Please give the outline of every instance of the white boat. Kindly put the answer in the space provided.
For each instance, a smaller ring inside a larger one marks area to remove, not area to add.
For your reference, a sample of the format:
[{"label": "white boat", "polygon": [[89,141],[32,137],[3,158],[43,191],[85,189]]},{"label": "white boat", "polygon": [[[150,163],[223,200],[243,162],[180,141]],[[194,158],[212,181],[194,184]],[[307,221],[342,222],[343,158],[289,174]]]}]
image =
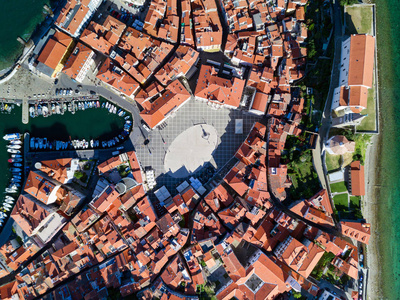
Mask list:
[{"label": "white boat", "polygon": [[12,149],[7,149],[7,152],[16,154],[21,152],[19,151],[21,150]]},{"label": "white boat", "polygon": [[20,137],[20,133],[10,133],[12,134],[7,134],[3,136],[3,139],[9,141],[17,139],[20,139],[21,135]]},{"label": "white boat", "polygon": [[42,107],[43,115],[45,117],[49,116],[48,115],[49,110],[47,106],[46,105]]},{"label": "white boat", "polygon": [[90,147],[93,148],[94,144],[93,138],[90,142]]},{"label": "white boat", "polygon": [[6,200],[10,200],[15,201],[15,198],[14,198],[10,196],[6,195],[5,198]]},{"label": "white boat", "polygon": [[11,144],[16,145],[21,145],[22,143],[22,141],[20,140],[13,140],[12,139]]},{"label": "white boat", "polygon": [[117,110],[117,109],[114,105],[112,113],[115,114],[116,114]]},{"label": "white boat", "polygon": [[11,207],[4,207],[4,208],[5,211],[9,211],[13,208]]},{"label": "white boat", "polygon": [[56,114],[61,114],[60,106],[57,102],[56,109]]},{"label": "white boat", "polygon": [[18,154],[12,154],[11,157],[14,158],[22,158],[22,155]]},{"label": "white boat", "polygon": [[32,105],[29,109],[29,113],[31,118],[34,118],[35,116],[35,110],[33,106]]},{"label": "white boat", "polygon": [[17,193],[18,190],[16,189],[7,188],[6,187],[5,192],[8,193],[12,194]]},{"label": "white boat", "polygon": [[13,183],[9,185],[8,188],[13,189],[18,189],[18,188],[20,185],[16,183]]},{"label": "white boat", "polygon": [[7,145],[6,147],[9,149],[21,149],[21,145]]},{"label": "white boat", "polygon": [[4,203],[6,203],[10,205],[14,205],[14,201],[9,200],[5,200]]}]

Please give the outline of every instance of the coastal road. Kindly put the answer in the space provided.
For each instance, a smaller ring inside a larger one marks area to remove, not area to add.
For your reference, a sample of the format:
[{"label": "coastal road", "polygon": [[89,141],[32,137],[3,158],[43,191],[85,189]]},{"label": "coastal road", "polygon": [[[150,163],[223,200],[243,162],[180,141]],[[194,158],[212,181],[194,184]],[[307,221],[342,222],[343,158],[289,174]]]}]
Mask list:
[{"label": "coastal road", "polygon": [[324,151],[323,146],[324,143],[327,139],[331,125],[331,109],[333,94],[334,89],[339,86],[339,71],[341,55],[341,46],[343,34],[343,30],[341,13],[341,9],[339,1],[335,0],[333,6],[334,33],[334,57],[332,65],[331,80],[329,90],[326,101],[324,109],[322,116],[321,125],[319,131],[321,147],[321,151]]},{"label": "coastal road", "polygon": [[319,129],[319,136],[316,147],[312,152],[313,156],[313,162],[317,173],[321,183],[322,187],[329,190],[327,177],[327,172],[324,159],[325,158],[324,145],[328,138],[332,120],[331,113],[331,108],[334,89],[339,86],[339,71],[341,55],[341,45],[343,37],[343,31],[340,2],[336,0],[333,4],[334,39],[334,56],[332,66],[330,85],[324,109],[322,114],[321,125]]},{"label": "coastal road", "polygon": [[[78,89],[80,90],[81,95],[88,95],[92,91],[105,98],[111,102],[132,114],[133,122],[135,126],[133,126],[133,131],[136,133],[130,137],[134,140],[137,140],[141,135],[145,139],[147,139],[149,135],[147,131],[142,128],[141,121],[139,110],[134,100],[130,99],[126,97],[124,98],[117,94],[113,91],[105,87],[91,74],[93,78],[90,79],[81,84],[77,82],[72,80],[67,76],[65,74],[61,74],[58,82],[53,89],[60,88],[72,88],[73,90]],[[137,126],[140,130],[134,130]],[[79,84],[83,88],[78,88]]]}]

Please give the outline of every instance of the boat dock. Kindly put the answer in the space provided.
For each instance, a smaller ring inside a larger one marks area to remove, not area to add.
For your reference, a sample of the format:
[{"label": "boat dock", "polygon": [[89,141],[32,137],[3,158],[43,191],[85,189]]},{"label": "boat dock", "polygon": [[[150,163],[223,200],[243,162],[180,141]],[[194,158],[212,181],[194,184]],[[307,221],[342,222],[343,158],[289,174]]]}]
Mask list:
[{"label": "boat dock", "polygon": [[29,120],[29,106],[28,101],[27,99],[23,99],[22,106],[22,123],[24,124],[28,124]]}]

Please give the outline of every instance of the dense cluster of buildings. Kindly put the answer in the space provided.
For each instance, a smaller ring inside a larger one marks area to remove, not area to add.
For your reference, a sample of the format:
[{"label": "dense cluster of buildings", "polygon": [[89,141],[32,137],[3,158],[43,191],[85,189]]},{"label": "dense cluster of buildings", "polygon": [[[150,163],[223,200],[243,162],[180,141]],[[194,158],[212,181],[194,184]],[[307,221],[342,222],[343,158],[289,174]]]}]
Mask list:
[{"label": "dense cluster of buildings", "polygon": [[[288,136],[300,136],[302,131],[300,123],[304,114],[304,99],[292,91],[291,83],[304,75],[307,31],[305,23],[305,0],[247,1],[184,0],[178,5],[176,0],[152,0],[143,23],[137,21],[131,27],[109,15],[100,23],[89,20],[100,3],[94,0],[68,0],[56,22],[58,29],[48,40],[37,59],[36,67],[51,78],[62,72],[81,83],[91,68],[95,68],[96,77],[117,93],[135,100],[140,108],[140,117],[152,128],[156,128],[188,101],[193,98],[215,108],[244,109],[255,115],[269,115],[267,124],[256,122],[234,155],[236,162],[223,176],[221,181],[207,189],[195,178],[182,182],[173,194],[163,186],[154,193],[157,199],[150,199],[147,193],[146,178],[134,151],[123,153],[88,168],[98,181],[92,195],[87,195],[85,187],[73,180],[75,172],[86,170],[84,161],[68,158],[38,162],[30,173],[11,215],[23,237],[22,241],[12,240],[0,247],[0,277],[12,275],[14,280],[0,287],[0,299],[103,299],[116,292],[123,296],[135,295],[141,299],[198,299],[205,286],[211,287],[217,299],[272,299],[281,294],[292,290],[315,296],[320,294],[319,282],[310,275],[327,252],[335,256],[331,263],[337,276],[345,276],[358,280],[359,259],[356,242],[367,244],[371,233],[369,224],[357,222],[342,222],[336,225],[333,217],[334,211],[327,191],[323,189],[310,198],[297,201],[284,213],[276,205],[284,200],[291,181],[281,157]],[[350,63],[348,79],[342,91],[369,88],[371,83],[365,70]],[[230,64],[208,61],[199,67],[200,51],[221,51],[230,60]],[[355,162],[351,169],[355,195],[363,193],[361,166]],[[361,47],[373,42],[368,36],[352,37],[347,46],[355,56]],[[198,77],[195,91],[191,91],[186,81],[198,71]],[[228,36],[224,42],[223,27],[227,28]],[[370,54],[366,52],[362,59],[366,63]],[[366,76],[360,79],[355,74],[359,71]]]},{"label": "dense cluster of buildings", "polygon": [[[24,237],[22,241],[11,240],[0,248],[0,276],[15,275],[15,279],[0,288],[0,298],[8,299],[32,299],[36,297],[47,299],[83,299],[102,299],[108,296],[111,290],[118,290],[122,296],[135,294],[143,299],[159,298],[171,299],[198,298],[198,294],[207,283],[214,282],[213,290],[217,299],[257,297],[272,299],[279,294],[293,290],[318,296],[319,286],[309,277],[325,253],[333,253],[335,257],[332,263],[338,276],[345,274],[354,279],[358,277],[358,249],[349,241],[326,232],[320,228],[334,229],[333,210],[327,191],[322,190],[309,199],[300,200],[291,206],[289,210],[298,217],[292,217],[276,208],[269,192],[267,170],[268,158],[267,127],[257,121],[235,154],[237,162],[219,184],[207,191],[196,179],[185,181],[177,187],[178,194],[173,195],[164,187],[155,192],[158,202],[153,202],[147,195],[144,173],[134,151],[123,153],[97,165],[98,180],[92,195],[82,195],[72,177],[77,170],[86,169],[78,159],[61,159],[37,163],[29,175],[11,216]],[[369,224],[354,222],[340,222],[341,234],[358,242],[367,244],[370,236]],[[82,207],[83,199],[87,204]]]},{"label": "dense cluster of buildings", "polygon": [[[182,98],[193,98],[202,101],[215,108],[245,109],[255,114],[262,115],[267,112],[269,104],[278,103],[280,98],[290,98],[290,83],[301,78],[304,74],[307,51],[304,43],[307,36],[304,12],[305,1],[270,1],[266,3],[258,1],[221,1],[209,0],[183,1],[179,6],[175,0],[155,0],[150,2],[146,16],[142,22],[138,19],[128,25],[110,15],[91,20],[93,13],[100,4],[98,0],[84,1],[69,0],[54,23],[58,27],[48,38],[41,51],[31,61],[31,65],[39,72],[54,78],[63,72],[77,82],[82,82],[92,73],[106,86],[119,95],[136,100],[142,116],[152,116],[149,121],[144,120],[150,128],[154,128],[162,123],[172,111],[175,111],[186,101]],[[214,52],[223,50],[230,64],[208,60],[200,62],[199,51]],[[176,81],[189,79],[199,73],[195,90],[191,90],[187,82],[176,91]],[[222,36],[224,26],[229,33],[227,37]],[[180,97],[170,96],[171,92]]]}]

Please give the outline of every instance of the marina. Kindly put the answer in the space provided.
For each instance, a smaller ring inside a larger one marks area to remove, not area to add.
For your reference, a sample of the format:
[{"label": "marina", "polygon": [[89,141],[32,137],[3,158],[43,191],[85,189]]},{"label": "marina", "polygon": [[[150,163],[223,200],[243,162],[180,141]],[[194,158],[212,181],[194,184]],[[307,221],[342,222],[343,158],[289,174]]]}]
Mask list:
[{"label": "marina", "polygon": [[1,103],[0,101],[0,113],[3,114],[10,114],[14,108],[16,104],[6,102],[2,101]]},{"label": "marina", "polygon": [[6,147],[10,157],[7,162],[12,166],[8,169],[11,173],[11,177],[7,185],[4,190],[5,195],[0,206],[0,228],[1,228],[9,216],[9,215],[12,210],[15,199],[20,191],[22,178],[23,174],[23,156],[21,152],[22,144],[21,137],[23,136],[19,133],[11,133],[3,136],[3,139],[8,142]]},{"label": "marina", "polygon": [[[6,114],[1,115],[2,122],[0,122],[0,133],[2,137],[6,136],[8,139],[0,138],[0,160],[4,166],[8,166],[5,172],[0,173],[0,191],[13,193],[22,186],[24,177],[23,170],[23,157],[22,152],[24,148],[29,148],[32,140],[34,147],[30,150],[36,152],[54,151],[67,149],[72,150],[95,148],[107,148],[125,141],[130,131],[131,126],[125,122],[132,120],[130,114],[125,113],[126,116],[118,115],[119,108],[115,108],[115,113],[110,112],[111,104],[102,98],[96,100],[96,109],[92,103],[90,108],[89,102],[93,103],[93,101],[86,101],[77,99],[66,103],[67,109],[64,114],[48,114],[47,117],[43,117],[43,106],[42,109],[42,114],[34,118],[29,118],[29,124],[22,124],[21,120],[22,106],[15,105],[11,112]],[[11,205],[11,198],[5,198],[5,193],[0,200],[0,217],[5,216],[0,219],[1,224],[8,215],[6,210],[13,211],[6,204]],[[86,109],[76,110],[74,114],[68,111],[68,104],[74,103],[78,107],[81,102],[81,107],[85,107],[86,102]],[[22,143],[23,133],[29,132],[31,137],[28,144],[24,146]],[[42,100],[41,105],[48,104]],[[41,140],[42,149],[38,146]],[[38,147],[35,149],[36,141]],[[8,194],[12,197],[15,198],[12,194]],[[55,105],[57,101],[52,101]]]},{"label": "marina", "polygon": [[[74,115],[76,111],[82,111],[90,109],[106,109],[108,113],[116,115],[124,120],[123,130],[111,138],[106,140],[92,139],[88,140],[84,139],[54,140],[49,139],[46,137],[42,138],[38,137],[31,137],[29,147],[31,151],[44,151],[49,150],[54,151],[72,149],[82,149],[107,148],[115,146],[124,141],[129,135],[132,125],[131,116],[121,109],[119,109],[117,114],[117,107],[107,101],[102,102],[102,104],[97,100],[82,101],[74,99],[69,102],[46,102],[29,106],[29,110],[31,118],[39,117],[40,116],[47,117],[53,114],[62,115],[67,111]],[[18,149],[19,145],[8,146],[9,149]]]},{"label": "marina", "polygon": [[40,116],[46,117],[50,116],[54,114],[59,114],[63,115],[65,112],[69,112],[73,114],[78,110],[84,110],[92,108],[100,108],[99,97],[90,97],[83,97],[67,99],[56,99],[35,101],[35,104],[29,104],[29,114],[30,118],[34,118]]}]

